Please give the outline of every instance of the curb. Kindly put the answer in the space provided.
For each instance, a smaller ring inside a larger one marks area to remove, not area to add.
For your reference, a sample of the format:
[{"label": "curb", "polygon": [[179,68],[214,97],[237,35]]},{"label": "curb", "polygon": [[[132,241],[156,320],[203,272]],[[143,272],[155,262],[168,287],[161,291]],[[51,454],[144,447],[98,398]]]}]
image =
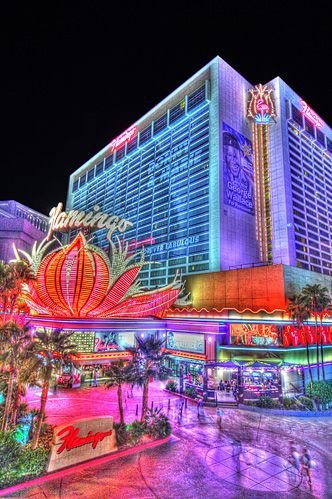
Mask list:
[{"label": "curb", "polygon": [[0,490],[0,497],[5,497],[11,494],[34,486],[38,486],[46,482],[69,475],[74,472],[83,470],[88,467],[94,467],[116,459],[139,453],[145,450],[159,446],[170,442],[172,435],[170,435],[163,439],[154,441],[110,454],[81,463],[68,468],[46,474],[36,478]]},{"label": "curb", "polygon": [[246,411],[264,414],[270,415],[283,416],[306,417],[332,417],[332,410],[326,411],[300,411],[294,410],[272,409],[261,408],[250,406],[243,404],[239,404],[238,408],[242,410],[246,410]]}]

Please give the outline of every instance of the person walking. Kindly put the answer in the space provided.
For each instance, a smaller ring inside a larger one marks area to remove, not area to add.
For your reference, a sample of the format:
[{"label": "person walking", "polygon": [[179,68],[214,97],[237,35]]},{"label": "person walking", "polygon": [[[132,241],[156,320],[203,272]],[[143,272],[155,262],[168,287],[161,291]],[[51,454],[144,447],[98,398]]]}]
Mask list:
[{"label": "person walking", "polygon": [[303,447],[303,453],[301,457],[302,473],[306,475],[310,486],[312,485],[311,472],[311,470],[313,466],[313,462],[309,451],[307,447]]},{"label": "person walking", "polygon": [[203,403],[201,399],[199,399],[197,403],[197,413],[198,419],[200,418],[201,414],[200,409]]},{"label": "person walking", "polygon": [[290,459],[289,459],[291,463],[298,472],[300,472],[301,468],[301,464],[300,455],[297,449],[293,440],[291,440],[290,443]]},{"label": "person walking", "polygon": [[91,370],[90,373],[90,379],[89,386],[92,387],[93,381],[93,370]]},{"label": "person walking", "polygon": [[222,417],[223,415],[222,410],[219,406],[217,410],[217,425],[220,431],[222,428]]},{"label": "person walking", "polygon": [[93,386],[96,387],[98,386],[97,379],[98,381],[98,371],[96,368],[94,372],[94,378],[93,376],[94,382]]}]

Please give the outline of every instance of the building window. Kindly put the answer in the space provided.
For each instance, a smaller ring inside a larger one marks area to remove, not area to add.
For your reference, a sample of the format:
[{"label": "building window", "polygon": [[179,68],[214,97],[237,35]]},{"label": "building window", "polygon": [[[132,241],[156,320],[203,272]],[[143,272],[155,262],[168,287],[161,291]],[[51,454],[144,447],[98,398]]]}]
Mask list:
[{"label": "building window", "polygon": [[327,144],[327,148],[330,153],[332,153],[332,142],[327,136],[326,138]]},{"label": "building window", "polygon": [[321,131],[317,129],[316,132],[316,134],[317,142],[323,146],[324,148],[325,146],[325,136]]},{"label": "building window", "polygon": [[174,123],[175,122],[183,116],[184,116],[185,112],[185,101],[183,98],[179,103],[170,110],[170,124]]},{"label": "building window", "polygon": [[86,182],[86,174],[85,174],[81,176],[80,179],[80,187],[82,187]]},{"label": "building window", "polygon": [[109,169],[113,164],[113,159],[114,155],[112,154],[106,158],[105,163],[105,170]]},{"label": "building window", "polygon": [[146,128],[141,132],[140,133],[140,138],[139,142],[140,146],[147,142],[151,137],[152,133],[152,129],[151,124],[150,126]]},{"label": "building window", "polygon": [[312,123],[305,118],[305,131],[313,137],[315,137],[314,127]]},{"label": "building window", "polygon": [[101,162],[98,164],[97,163],[96,169],[95,176],[99,176],[102,172],[103,170],[103,161]]},{"label": "building window", "polygon": [[124,156],[125,154],[125,144],[123,147],[116,151],[116,162],[120,161]]},{"label": "building window", "polygon": [[92,169],[88,171],[87,178],[88,183],[90,180],[94,178],[94,168],[92,168]]},{"label": "building window", "polygon": [[155,135],[163,130],[167,127],[167,113],[154,122],[154,135]]},{"label": "building window", "polygon": [[127,145],[127,154],[128,154],[137,148],[138,142],[138,136],[135,137],[135,138],[130,141]]},{"label": "building window", "polygon": [[293,121],[294,121],[302,127],[303,125],[303,117],[301,111],[297,109],[293,104],[292,106],[292,117]]},{"label": "building window", "polygon": [[78,184],[79,182],[77,179],[75,182],[74,180],[72,192],[76,192],[78,188]]},{"label": "building window", "polygon": [[202,102],[205,100],[205,85],[203,85],[191,94],[189,95],[188,100],[188,112],[189,112],[196,107]]}]

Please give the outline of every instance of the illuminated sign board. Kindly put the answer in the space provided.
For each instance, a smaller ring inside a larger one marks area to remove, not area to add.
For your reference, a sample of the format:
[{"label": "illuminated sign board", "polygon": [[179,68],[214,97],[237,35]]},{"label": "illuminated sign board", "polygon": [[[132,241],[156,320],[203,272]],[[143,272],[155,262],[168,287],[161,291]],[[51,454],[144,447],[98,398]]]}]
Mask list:
[{"label": "illuminated sign board", "polygon": [[129,347],[135,347],[135,332],[127,332],[120,333],[112,332],[97,332],[95,336],[95,340],[94,351],[98,352],[119,351],[124,350]]},{"label": "illuminated sign board", "polygon": [[113,417],[102,417],[100,418],[84,419],[71,422],[70,424],[66,423],[54,429],[54,443],[52,446],[48,470],[50,472],[70,466],[117,451],[115,432],[113,428]]},{"label": "illuminated sign board", "polygon": [[255,123],[263,125],[269,123],[272,117],[276,116],[274,104],[272,96],[273,89],[266,85],[259,84],[252,88],[248,90],[251,96],[248,106],[247,116],[253,118]]},{"label": "illuminated sign board", "polygon": [[108,229],[107,238],[110,242],[113,232],[117,230],[122,233],[128,228],[134,225],[129,220],[123,219],[117,216],[103,213],[98,205],[95,205],[92,211],[89,212],[74,210],[67,212],[62,212],[63,204],[59,202],[57,206],[52,208],[49,214],[49,230],[46,238],[49,239],[54,231],[66,232],[71,229],[77,228],[96,229],[100,229],[104,228]]},{"label": "illuminated sign board", "polygon": [[190,236],[185,238],[184,238],[170,242],[166,242],[155,246],[153,247],[147,247],[145,250],[147,254],[151,254],[169,250],[182,247],[186,247],[192,245],[198,244],[199,242],[199,236]]},{"label": "illuminated sign board", "polygon": [[236,345],[238,344],[242,345],[257,346],[265,345],[263,346],[273,346],[281,344],[281,328],[275,325],[263,324],[251,324],[241,323],[239,324],[231,324],[230,329],[231,343]]},{"label": "illuminated sign board", "polygon": [[167,331],[167,349],[172,350],[182,351],[189,352],[205,354],[204,338],[204,334],[198,334],[176,333],[171,331]]},{"label": "illuminated sign board", "polygon": [[306,117],[318,128],[322,127],[323,123],[322,122],[319,118],[317,114],[311,109],[305,101],[301,100],[302,112],[302,114]]},{"label": "illuminated sign board", "polygon": [[133,125],[120,135],[111,142],[110,145],[111,151],[112,153],[120,148],[120,147],[129,142],[137,135],[138,131],[137,127]]}]

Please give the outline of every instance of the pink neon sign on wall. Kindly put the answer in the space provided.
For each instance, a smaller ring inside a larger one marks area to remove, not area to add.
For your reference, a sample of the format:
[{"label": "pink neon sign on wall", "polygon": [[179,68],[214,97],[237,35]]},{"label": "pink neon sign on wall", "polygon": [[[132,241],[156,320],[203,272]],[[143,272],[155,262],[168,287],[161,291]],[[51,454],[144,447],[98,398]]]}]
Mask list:
[{"label": "pink neon sign on wall", "polygon": [[302,112],[305,116],[306,117],[318,128],[322,127],[323,123],[322,122],[317,115],[308,105],[305,101],[301,100]]},{"label": "pink neon sign on wall", "polygon": [[129,142],[136,136],[138,132],[137,127],[133,125],[120,135],[111,142],[110,145],[111,151],[112,153],[118,149],[124,144]]}]

